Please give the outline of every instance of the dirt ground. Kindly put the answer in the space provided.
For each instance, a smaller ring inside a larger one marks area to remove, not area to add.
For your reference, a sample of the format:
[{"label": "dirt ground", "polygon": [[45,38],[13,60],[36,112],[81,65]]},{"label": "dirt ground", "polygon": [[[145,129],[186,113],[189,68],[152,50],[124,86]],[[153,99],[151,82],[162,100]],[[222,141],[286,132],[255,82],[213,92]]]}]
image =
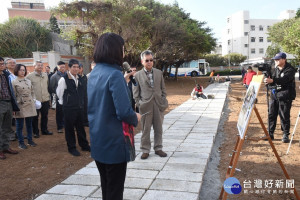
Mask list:
[{"label": "dirt ground", "polygon": [[[11,147],[19,151],[19,155],[11,155],[7,154],[7,160],[0,160],[0,167],[1,171],[0,176],[0,200],[28,200],[33,199],[50,188],[59,183],[92,161],[89,153],[81,151],[81,157],[72,157],[67,151],[66,143],[64,138],[64,134],[58,134],[56,131],[55,114],[55,110],[49,110],[49,118],[48,129],[54,133],[52,136],[45,136],[43,135],[34,141],[39,145],[36,147],[30,147],[25,150],[18,149],[18,141],[11,142]],[[171,79],[166,79],[166,87],[169,103],[169,107],[166,111],[166,113],[175,108],[190,98],[190,94],[196,82],[199,83],[205,87],[208,85],[208,77],[202,77],[193,78],[189,77],[183,77],[175,81]],[[88,128],[86,128],[87,136],[89,132]],[[140,127],[135,131],[138,132]]]},{"label": "dirt ground", "polygon": [[[228,199],[245,199],[249,200],[264,199],[270,199],[274,200],[285,199],[297,199],[294,195],[290,193],[290,189],[287,189],[288,194],[285,194],[286,186],[286,179],[282,170],[276,158],[268,141],[261,140],[258,142],[247,140],[245,140],[242,150],[242,154],[239,158],[237,168],[242,170],[240,172],[236,171],[234,175],[241,183],[243,189],[240,195],[228,195]],[[242,103],[241,99],[244,95],[245,90],[240,81],[231,84],[231,89],[229,92],[229,114],[228,119],[224,125],[224,137],[223,143],[219,149],[221,155],[221,159],[219,165],[221,180],[222,185],[226,177],[225,176],[231,157],[229,156],[234,148],[238,132],[236,126]],[[282,143],[282,132],[280,128],[280,120],[278,117],[275,133],[275,139],[273,142],[278,153],[291,179],[294,179],[294,184],[299,195],[300,191],[300,150],[299,143],[300,135],[298,126],[288,156],[286,153],[289,143]],[[253,110],[253,112],[250,120],[250,125],[246,134],[247,138],[253,138],[263,136],[264,133],[256,116]],[[266,127],[267,125],[267,112],[266,90],[264,86],[262,86],[259,94],[257,107]],[[300,108],[300,98],[299,81],[296,82],[297,97],[293,104],[291,111],[291,127],[290,132],[292,134]],[[270,193],[265,187],[265,180],[273,180]],[[275,184],[276,180],[282,180],[284,189],[276,188]],[[258,188],[254,187],[254,180],[262,180],[262,188],[257,184]],[[243,188],[249,186],[249,184],[244,185],[244,181],[248,182],[251,181],[251,188]],[[248,194],[244,194],[244,190],[248,190]],[[266,190],[264,194],[262,194],[262,190]],[[273,190],[277,191],[276,195]],[[259,194],[256,193],[258,189]],[[281,192],[284,194],[277,194]]]}]

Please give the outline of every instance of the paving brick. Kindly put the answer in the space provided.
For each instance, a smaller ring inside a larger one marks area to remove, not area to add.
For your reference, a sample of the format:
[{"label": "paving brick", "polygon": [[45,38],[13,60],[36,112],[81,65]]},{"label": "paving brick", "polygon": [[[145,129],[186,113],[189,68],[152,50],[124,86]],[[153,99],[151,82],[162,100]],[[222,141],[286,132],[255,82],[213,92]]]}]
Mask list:
[{"label": "paving brick", "polygon": [[177,180],[188,181],[197,182],[201,182],[203,178],[203,173],[199,173],[183,171],[175,171],[161,170],[156,178],[157,179],[162,179]]},{"label": "paving brick", "polygon": [[46,192],[46,193],[50,194],[54,194],[71,195],[87,197],[92,193],[99,187],[95,186],[91,186],[75,185],[74,185],[57,185],[55,186]]},{"label": "paving brick", "polygon": [[42,194],[42,195],[36,198],[36,200],[81,200],[84,198],[77,196],[68,195],[64,195],[48,194]]},{"label": "paving brick", "polygon": [[137,178],[126,178],[125,181],[125,187],[127,188],[144,189],[148,189],[153,181],[153,179]]},{"label": "paving brick", "polygon": [[[130,162],[129,164],[128,162],[127,168],[129,169],[133,169],[150,170],[161,170],[165,164],[166,163],[155,163],[151,162],[147,163],[137,162]],[[150,155],[148,159],[153,156],[157,156],[152,154],[150,154]]]},{"label": "paving brick", "polygon": [[180,171],[195,172],[199,172],[204,173],[206,167],[206,163],[198,164],[179,163],[168,163],[164,166],[163,170]]},{"label": "paving brick", "polygon": [[142,200],[197,200],[198,198],[198,194],[194,193],[183,192],[167,191],[166,191],[148,190],[144,196],[143,196]]},{"label": "paving brick", "polygon": [[100,186],[100,176],[98,175],[73,175],[71,176],[62,182],[63,184],[84,185],[91,185]]},{"label": "paving brick", "polygon": [[151,170],[146,170],[132,169],[128,169],[126,173],[126,177],[135,178],[141,178],[154,179],[157,175],[159,171]]},{"label": "paving brick", "polygon": [[151,186],[150,189],[163,190],[179,191],[186,192],[198,193],[200,190],[201,182],[192,182],[186,181],[172,180],[160,179],[156,179]]}]

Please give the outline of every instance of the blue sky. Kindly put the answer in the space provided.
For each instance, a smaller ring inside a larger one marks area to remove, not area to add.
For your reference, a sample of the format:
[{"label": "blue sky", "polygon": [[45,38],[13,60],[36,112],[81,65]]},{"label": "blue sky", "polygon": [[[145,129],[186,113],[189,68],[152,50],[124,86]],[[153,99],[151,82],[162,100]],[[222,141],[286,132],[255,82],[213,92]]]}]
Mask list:
[{"label": "blue sky", "polygon": [[[232,14],[238,11],[243,10],[249,10],[250,14],[250,18],[259,19],[277,19],[281,11],[286,10],[297,10],[300,6],[300,0],[289,0],[285,1],[279,0],[177,0],[178,4],[182,8],[188,13],[190,13],[191,18],[195,19],[199,21],[203,21],[207,22],[207,26],[211,28],[213,33],[215,33],[214,37],[220,39],[222,31],[226,24],[226,18]],[[11,7],[10,4],[11,0],[1,0],[0,15],[0,24],[8,19],[7,7]],[[44,0],[46,7],[56,6],[61,0]],[[158,0],[161,2],[167,4],[172,4],[175,0]],[[66,0],[68,2],[72,0]]]}]

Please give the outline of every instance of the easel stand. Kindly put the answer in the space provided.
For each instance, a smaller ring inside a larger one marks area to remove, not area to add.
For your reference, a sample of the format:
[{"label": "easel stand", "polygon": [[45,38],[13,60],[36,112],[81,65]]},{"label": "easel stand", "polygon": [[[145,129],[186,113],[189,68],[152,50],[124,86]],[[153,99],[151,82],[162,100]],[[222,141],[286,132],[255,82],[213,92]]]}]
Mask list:
[{"label": "easel stand", "polygon": [[[234,173],[240,169],[236,169],[237,164],[239,156],[240,156],[241,150],[245,139],[244,138],[246,134],[248,127],[247,127],[246,131],[243,138],[241,138],[238,134],[237,139],[237,141],[234,149],[233,152],[229,166],[226,173],[226,179],[230,177],[233,177]],[[286,179],[290,179],[290,178],[281,160],[273,143],[263,122],[257,109],[255,105],[254,104],[254,108],[253,108],[258,119],[264,132],[266,137],[258,139],[249,139],[251,140],[258,141],[264,139],[268,139],[268,141],[277,159],[279,164],[283,171],[286,178]],[[226,200],[227,196],[227,193],[225,192],[223,186],[220,194],[219,199]],[[297,199],[299,200],[300,198],[297,192],[295,186],[294,189],[294,193]]]}]

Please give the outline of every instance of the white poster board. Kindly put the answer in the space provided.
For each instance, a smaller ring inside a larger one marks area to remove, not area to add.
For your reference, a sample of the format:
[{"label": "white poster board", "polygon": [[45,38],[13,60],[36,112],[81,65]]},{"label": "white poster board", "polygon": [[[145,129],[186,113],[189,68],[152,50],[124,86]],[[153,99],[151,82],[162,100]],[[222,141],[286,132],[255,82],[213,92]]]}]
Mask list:
[{"label": "white poster board", "polygon": [[250,117],[254,106],[255,100],[257,97],[263,78],[263,75],[255,75],[252,80],[247,90],[241,110],[239,116],[237,124],[237,126],[241,139],[244,139],[244,136],[248,126]]}]

